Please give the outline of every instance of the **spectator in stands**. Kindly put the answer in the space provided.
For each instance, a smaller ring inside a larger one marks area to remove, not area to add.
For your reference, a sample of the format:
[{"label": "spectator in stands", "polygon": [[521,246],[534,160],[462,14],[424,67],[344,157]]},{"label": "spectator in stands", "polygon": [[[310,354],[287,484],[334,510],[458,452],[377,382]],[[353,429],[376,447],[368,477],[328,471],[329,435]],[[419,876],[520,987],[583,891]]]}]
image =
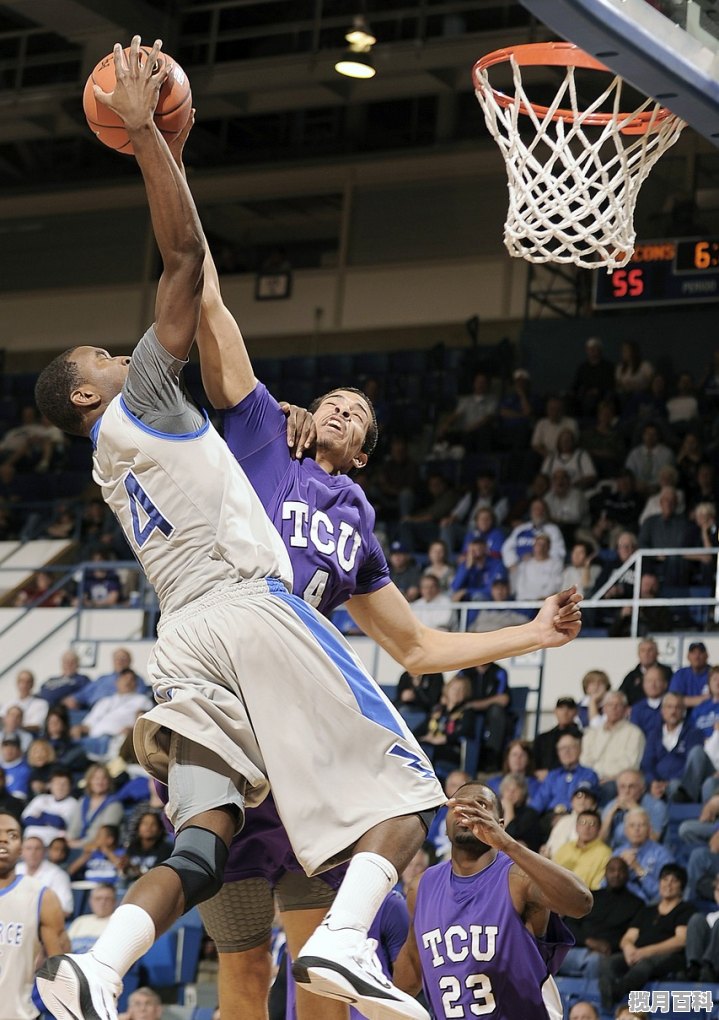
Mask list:
[{"label": "spectator in stands", "polygon": [[663,698],[668,688],[668,680],[665,672],[658,664],[646,670],[642,682],[644,697],[633,705],[630,712],[630,720],[644,732],[645,736],[649,735],[652,729],[661,727],[661,717],[660,710]]},{"label": "spectator in stands", "polygon": [[553,860],[559,848],[577,838],[577,820],[580,814],[587,810],[596,811],[598,804],[598,796],[595,788],[588,782],[580,782],[574,790],[571,800],[571,809],[568,813],[563,805],[558,805],[550,817],[544,816],[545,828],[548,821],[552,826],[546,841],[540,851],[542,855]]},{"label": "spectator in stands", "polygon": [[[491,585],[495,578],[506,576],[505,569],[501,561],[488,555],[486,540],[480,534],[471,535],[462,561],[459,565],[451,585],[451,597],[454,602],[469,601],[489,601],[491,597]],[[476,610],[468,613],[467,621],[470,625],[476,616]],[[559,590],[555,587],[553,591]]]},{"label": "spectator in stands", "polygon": [[56,757],[55,752],[50,742],[42,738],[36,738],[29,746],[26,757],[27,762],[31,769],[30,789],[33,796],[47,792],[52,771],[56,763]]},{"label": "spectator in stands", "polygon": [[28,670],[22,669],[16,676],[16,695],[8,700],[0,710],[0,714],[4,717],[8,709],[13,706],[19,706],[23,714],[23,728],[32,734],[38,734],[42,730],[48,710],[48,702],[42,698],[33,695],[34,681],[34,674]]},{"label": "spectator in stands", "polygon": [[[676,489],[666,485],[660,492],[659,497],[661,512],[646,519],[641,526],[639,534],[639,545],[644,549],[679,548],[694,546],[697,542],[696,527],[683,516],[677,513],[677,498]],[[687,560],[680,556],[657,556],[648,561],[659,575],[669,584],[678,585],[686,584],[688,576]]]},{"label": "spectator in stands", "polygon": [[72,779],[70,771],[56,765],[52,772],[49,784],[49,792],[38,795],[29,802],[23,811],[22,816],[25,836],[36,835],[42,840],[46,847],[54,837],[66,834],[69,823],[77,804],[76,800],[72,795]]},{"label": "spectator in stands", "polygon": [[[669,632],[674,629],[675,614],[669,606],[641,606],[638,613],[637,632],[640,634]],[[632,614],[632,606],[624,606],[619,611],[618,615],[609,629],[609,637],[622,637],[630,635]],[[643,600],[650,600],[662,597],[659,579],[654,573],[646,572],[641,576],[639,597]]]},{"label": "spectator in stands", "polygon": [[677,394],[666,401],[666,407],[669,423],[675,432],[682,433],[683,429],[691,422],[697,420],[699,411],[698,402],[695,394],[692,376],[689,372],[680,372],[677,382]]},{"label": "spectator in stands", "polygon": [[675,798],[680,801],[705,802],[716,792],[719,782],[719,667],[712,667],[709,674],[709,697],[695,706],[690,716],[690,723],[700,732],[702,743],[691,750],[687,757],[687,763]]},{"label": "spectator in stands", "polygon": [[458,675],[446,682],[439,704],[431,714],[424,733],[418,734],[418,738],[431,760],[438,775],[447,777],[448,773],[459,766],[462,739],[474,736],[475,718],[469,706],[472,690],[471,683],[468,678]]},{"label": "spectator in stands", "polygon": [[65,443],[65,438],[60,430],[51,424],[44,418],[39,421],[35,406],[27,405],[21,409],[21,424],[8,430],[0,441],[0,463],[19,472],[30,472],[45,473],[61,454]]},{"label": "spectator in stands", "polygon": [[569,696],[563,696],[557,699],[554,712],[557,723],[552,729],[539,734],[534,740],[534,758],[537,775],[541,780],[545,779],[550,770],[558,768],[560,764],[557,748],[558,741],[566,734],[581,741],[581,730],[576,721],[577,705],[575,699]]},{"label": "spectator in stands", "polygon": [[79,660],[77,654],[71,650],[63,653],[61,659],[61,674],[50,678],[43,684],[38,695],[45,700],[51,707],[65,702],[65,699],[75,696],[90,682],[89,677],[78,672]]},{"label": "spectator in stands", "polygon": [[17,736],[20,741],[21,750],[25,755],[32,739],[30,733],[26,732],[23,727],[23,717],[22,710],[19,706],[15,705],[7,709],[3,721],[3,726],[0,735],[0,741],[8,736]]},{"label": "spectator in stands", "polygon": [[[694,508],[694,522],[699,533],[697,544],[702,547],[715,553],[719,544],[719,530],[717,526],[716,507],[713,502],[701,502]],[[702,555],[698,554],[686,556],[690,560],[694,560],[697,564],[695,578],[695,583],[708,586],[714,584],[716,577],[716,569],[717,561],[715,555]]]},{"label": "spectator in stands", "polygon": [[70,596],[63,586],[54,591],[53,589],[58,577],[47,571],[37,571],[31,579],[16,595],[13,603],[15,607],[52,608],[62,607],[71,605]]},{"label": "spectator in stands", "polygon": [[638,808],[643,809],[649,818],[652,839],[660,839],[666,826],[668,815],[666,803],[647,792],[645,779],[641,771],[634,769],[626,769],[617,778],[617,796],[606,805],[602,813],[601,837],[615,850],[627,842],[624,825],[624,821],[628,813]]},{"label": "spectator in stands", "polygon": [[491,380],[485,372],[481,371],[474,375],[472,394],[459,397],[455,408],[445,421],[438,431],[438,439],[457,444],[468,450],[486,450],[491,448],[493,431],[498,407],[498,400],[491,390]]},{"label": "spectator in stands", "polygon": [[509,773],[502,778],[499,788],[499,799],[501,804],[505,830],[508,834],[537,853],[542,840],[538,813],[528,805],[528,785],[524,776]]},{"label": "spectator in stands", "polygon": [[515,571],[519,563],[532,555],[535,537],[540,533],[549,536],[551,557],[563,568],[566,552],[565,544],[560,529],[548,519],[547,503],[542,499],[533,499],[530,505],[529,520],[516,526],[502,546],[502,559],[505,566],[510,572]]},{"label": "spectator in stands", "polygon": [[609,691],[605,696],[602,703],[604,721],[601,726],[590,727],[583,737],[581,759],[583,765],[593,769],[597,772],[603,792],[603,802],[608,801],[616,792],[615,780],[625,768],[638,768],[643,753],[645,742],[644,734],[626,718],[627,712],[627,699],[620,691]]},{"label": "spectator in stands", "polygon": [[13,816],[19,821],[23,809],[24,799],[16,797],[7,789],[5,772],[4,768],[0,767],[0,813],[7,813]]},{"label": "spectator in stands", "polygon": [[65,915],[69,916],[73,913],[74,907],[73,895],[69,876],[62,868],[46,859],[46,848],[42,839],[36,835],[30,835],[26,833],[23,838],[21,859],[16,866],[16,874],[31,877],[44,888],[51,888],[57,896]]},{"label": "spectator in stands", "polygon": [[576,431],[570,428],[564,428],[558,434],[556,451],[547,455],[543,462],[541,470],[551,480],[559,469],[566,473],[569,484],[573,489],[585,489],[592,488],[597,479],[597,471],[591,457],[588,452],[579,446]]},{"label": "spectator in stands", "polygon": [[120,674],[117,681],[117,692],[96,702],[79,725],[70,729],[74,739],[80,740],[88,756],[102,758],[110,752],[112,738],[130,733],[138,715],[152,707],[150,699],[144,694],[137,691],[137,681],[133,670],[127,669]]},{"label": "spectator in stands", "polygon": [[[719,910],[714,910],[705,915],[697,912],[690,918],[687,928],[686,948],[685,952],[687,965],[685,977],[686,981],[716,983],[719,976],[719,924]],[[713,882],[713,900],[719,906],[719,875]]]},{"label": "spectator in stands", "polygon": [[420,597],[410,604],[412,611],[424,625],[440,630],[448,631],[453,628],[456,618],[456,611],[451,597],[446,593],[442,591],[439,581],[431,574],[423,574],[419,581]]},{"label": "spectator in stands", "polygon": [[719,498],[719,493],[717,489],[716,472],[713,464],[703,460],[698,466],[693,480],[685,482],[688,509],[694,510],[696,520],[696,512],[700,504],[709,504],[713,509],[713,515],[716,519],[716,505]]},{"label": "spectator in stands", "polygon": [[640,807],[631,809],[624,815],[624,827],[626,842],[617,849],[617,854],[628,864],[630,875],[628,888],[647,903],[655,903],[660,896],[659,883],[661,871],[664,865],[672,861],[672,855],[666,847],[651,838],[651,823],[647,811]]},{"label": "spectator in stands", "polygon": [[605,358],[601,339],[597,337],[589,337],[585,344],[585,360],[576,368],[572,392],[581,414],[585,416],[593,414],[600,400],[614,392],[614,364]]},{"label": "spectator in stands", "polygon": [[452,551],[459,548],[467,530],[478,530],[473,526],[479,509],[492,509],[497,526],[504,522],[508,512],[508,499],[498,494],[495,475],[491,470],[483,469],[478,472],[475,483],[475,493],[466,492],[447,515],[440,522],[440,537]]},{"label": "spectator in stands", "polygon": [[573,1003],[569,1011],[568,1020],[600,1020],[600,1015],[598,1009],[593,1003],[586,1000],[581,1000]]},{"label": "spectator in stands", "polygon": [[512,576],[515,594],[519,601],[543,599],[559,589],[561,584],[562,564],[551,552],[551,539],[549,535],[540,533],[535,536],[531,555],[520,562]]},{"label": "spectator in stands", "polygon": [[487,555],[493,559],[501,560],[501,551],[505,536],[504,530],[496,526],[495,512],[489,507],[483,507],[477,510],[472,520],[473,528],[468,531],[464,538],[462,546],[462,553],[466,550],[467,546],[472,539],[481,538],[487,545]]},{"label": "spectator in stands", "polygon": [[6,787],[9,793],[23,801],[27,799],[30,788],[31,768],[27,763],[22,753],[19,738],[15,734],[2,740],[1,748],[2,760],[2,767],[4,771]]},{"label": "spectator in stands", "polygon": [[619,394],[627,395],[648,389],[654,374],[654,369],[650,362],[643,360],[639,346],[635,341],[626,341],[621,344],[620,358],[615,368],[615,388]]},{"label": "spectator in stands", "polygon": [[553,858],[557,864],[568,869],[581,878],[590,890],[598,889],[604,879],[606,866],[612,855],[610,848],[600,837],[600,828],[601,822],[599,814],[596,810],[585,810],[580,813],[577,819],[577,837],[558,849]]},{"label": "spectator in stands", "polygon": [[644,504],[644,499],[637,491],[633,472],[625,468],[619,472],[610,488],[603,486],[591,500],[590,505],[593,519],[592,530],[595,539],[605,547],[617,546],[623,534],[629,533],[635,541],[632,551],[636,548],[636,534],[640,512]]},{"label": "spectator in stands", "polygon": [[594,790],[598,784],[598,776],[594,770],[580,764],[581,739],[568,733],[563,733],[556,745],[560,763],[559,767],[549,771],[530,803],[541,815],[561,807],[567,812],[571,810],[571,802],[574,792],[581,784]]},{"label": "spectator in stands", "polygon": [[686,870],[678,865],[671,863],[662,867],[659,878],[659,902],[654,905],[642,907],[620,941],[620,951],[602,959],[600,966],[599,986],[603,1008],[610,1010],[617,1001],[624,999],[630,990],[644,988],[649,981],[662,978],[684,967],[684,952],[688,922],[695,909],[682,898],[687,879]]},{"label": "spectator in stands", "polygon": [[669,691],[663,697],[660,711],[661,725],[647,734],[646,744],[641,763],[641,769],[650,785],[651,794],[657,798],[673,798],[684,774],[689,756],[694,747],[701,747],[703,743],[703,735],[686,716],[683,697]]},{"label": "spectator in stands", "polygon": [[414,559],[407,545],[399,541],[393,541],[390,547],[389,563],[391,580],[399,589],[408,601],[412,602],[419,597],[419,587],[422,570]]},{"label": "spectator in stands", "polygon": [[596,419],[593,426],[583,431],[580,436],[580,444],[591,457],[600,480],[617,478],[626,457],[626,448],[620,430],[617,426],[617,409],[612,399],[602,399],[596,407]]},{"label": "spectator in stands", "polygon": [[142,813],[137,820],[134,832],[125,848],[125,856],[122,868],[122,878],[129,885],[147,871],[166,860],[172,851],[172,843],[165,830],[160,813],[151,809]]},{"label": "spectator in stands", "polygon": [[715,880],[719,877],[719,829],[715,826],[714,831],[709,837],[706,845],[694,845],[690,852],[687,865],[688,877],[687,898],[691,900],[698,898],[706,900],[712,900]]},{"label": "spectator in stands", "polygon": [[[510,703],[508,676],[506,671],[496,663],[490,662],[460,671],[457,675],[468,680],[471,685],[471,691],[467,706],[475,716],[482,716],[477,725],[482,729],[480,762],[485,771],[492,772],[500,768],[506,738],[510,723],[509,707]],[[474,736],[474,729],[470,735]]]},{"label": "spectator in stands", "polygon": [[684,492],[677,488],[679,474],[673,465],[667,465],[661,468],[658,475],[659,491],[650,496],[646,501],[639,517],[640,526],[650,517],[661,514],[661,493],[664,488],[671,488],[675,490],[676,496],[676,514],[684,516],[686,510]]},{"label": "spectator in stands", "polygon": [[632,706],[644,697],[643,678],[647,670],[656,665],[663,671],[668,681],[672,676],[670,667],[661,664],[658,659],[658,647],[654,639],[647,637],[639,641],[638,648],[638,664],[625,676],[619,689],[626,695],[629,705]]},{"label": "spectator in stands", "polygon": [[574,540],[576,530],[580,527],[589,527],[589,516],[587,500],[583,492],[579,489],[571,486],[569,474],[562,467],[554,469],[551,475],[550,489],[545,498],[551,519],[559,526],[567,543],[571,545]]},{"label": "spectator in stands", "polygon": [[590,725],[599,726],[603,724],[601,706],[606,693],[612,688],[608,675],[603,670],[593,669],[587,672],[582,679],[582,688],[583,694],[577,708],[577,717],[581,726],[585,728]]},{"label": "spectator in stands", "polygon": [[456,569],[449,561],[447,545],[441,540],[437,540],[429,544],[428,551],[428,564],[423,571],[424,574],[432,574],[438,581],[443,592],[447,592],[455,576]]},{"label": "spectator in stands", "polygon": [[68,867],[68,873],[75,880],[90,881],[117,886],[125,861],[125,850],[120,844],[120,831],[117,825],[100,825],[94,839],[85,843],[80,855],[72,860]]},{"label": "spectator in stands", "polygon": [[663,466],[674,463],[674,455],[669,447],[659,442],[659,434],[657,426],[652,423],[645,425],[642,434],[642,442],[631,450],[627,457],[626,466],[633,474],[638,492],[647,496],[659,490],[659,471]]},{"label": "spectator in stands", "polygon": [[[484,608],[478,611],[469,629],[475,632],[486,632],[505,627],[526,623],[527,619],[526,613],[516,609],[507,608],[501,609]],[[498,576],[493,580],[490,591],[491,602],[503,603],[513,601],[508,580],[503,576]]]},{"label": "spectator in stands", "polygon": [[515,739],[508,744],[504,755],[501,774],[487,780],[486,785],[493,790],[498,797],[500,784],[503,778],[509,774],[523,777],[527,783],[528,797],[532,798],[539,788],[540,782],[534,774],[534,766],[531,743],[521,739]]},{"label": "spectator in stands", "polygon": [[372,501],[380,518],[395,521],[411,514],[414,508],[415,493],[419,483],[419,470],[417,464],[410,454],[406,439],[402,436],[393,436],[390,440],[389,452],[382,463],[376,477],[376,492]]},{"label": "spectator in stands", "polygon": [[670,691],[683,695],[686,708],[693,708],[709,698],[709,681],[711,668],[709,665],[707,648],[703,641],[694,641],[689,644],[687,655],[689,665],[678,669],[673,675],[670,682]]},{"label": "spectator in stands", "polygon": [[605,887],[595,890],[593,907],[589,913],[580,919],[566,918],[565,922],[575,938],[575,946],[570,949],[559,970],[559,975],[596,980],[599,974],[600,961],[618,952],[621,939],[643,905],[643,901],[628,889],[629,870],[624,860],[614,855],[607,863],[605,871]]},{"label": "spectator in stands", "polygon": [[[96,549],[89,557],[90,561],[99,564],[84,571],[82,586],[82,604],[87,607],[98,608],[109,608],[120,604],[123,598],[122,585],[118,574],[114,569],[98,565],[104,561],[106,555],[104,551]],[[76,599],[75,604],[80,600]]]},{"label": "spectator in stands", "polygon": [[68,712],[64,705],[59,705],[49,709],[46,720],[44,736],[51,744],[55,753],[57,763],[65,766],[75,772],[82,772],[87,765],[87,758],[82,747],[76,743],[71,736]]},{"label": "spectator in stands", "polygon": [[413,551],[424,548],[432,541],[440,537],[439,532],[440,521],[450,514],[457,501],[456,493],[447,480],[441,473],[435,471],[428,475],[427,484],[428,499],[419,509],[401,519],[399,527],[399,541]]},{"label": "spectator in stands", "polygon": [[[104,674],[88,684],[73,700],[70,707],[75,709],[80,708],[90,709],[102,698],[114,695],[117,691],[117,684],[120,674],[127,670],[132,670],[132,656],[128,649],[120,647],[113,650],[112,655],[112,661],[113,669],[110,673]],[[138,693],[149,694],[149,689],[142,677],[135,673]]]},{"label": "spectator in stands", "polygon": [[562,399],[556,396],[551,396],[546,400],[545,417],[539,419],[534,429],[531,440],[531,448],[543,459],[556,452],[559,434],[564,430],[568,429],[578,436],[578,428],[576,420],[564,414],[564,407]]},{"label": "spectator in stands", "polygon": [[116,893],[113,885],[97,885],[90,891],[89,902],[91,913],[82,915],[74,920],[69,926],[68,933],[70,939],[72,954],[89,952],[105,928],[116,906]]},{"label": "spectator in stands", "polygon": [[64,870],[70,856],[70,848],[67,839],[64,837],[57,837],[51,841],[46,850],[46,857],[49,862],[55,864],[63,870]]},{"label": "spectator in stands", "polygon": [[516,368],[512,375],[512,389],[505,392],[500,401],[499,408],[500,429],[496,438],[502,450],[525,450],[529,445],[532,422],[534,415],[534,404],[531,393],[531,379],[528,371],[523,368]]},{"label": "spectator in stands", "polygon": [[562,589],[574,586],[586,597],[590,596],[596,585],[602,569],[594,562],[596,555],[596,550],[589,541],[578,540],[573,544],[570,554],[570,565],[565,568],[562,574],[560,585]]},{"label": "spectator in stands", "polygon": [[399,678],[395,701],[395,705],[410,729],[414,731],[426,723],[433,708],[438,704],[441,697],[444,681],[443,673],[437,673],[414,675],[406,671]]},{"label": "spectator in stands", "polygon": [[122,803],[115,797],[113,780],[106,766],[96,763],[89,767],[85,775],[85,793],[78,802],[68,825],[67,837],[73,848],[84,847],[95,840],[101,827],[105,825],[118,826],[121,822],[124,814]]},{"label": "spectator in stands", "polygon": [[163,1011],[161,998],[154,990],[148,987],[137,988],[128,998],[128,1011],[120,1015],[119,1020],[161,1020]]}]

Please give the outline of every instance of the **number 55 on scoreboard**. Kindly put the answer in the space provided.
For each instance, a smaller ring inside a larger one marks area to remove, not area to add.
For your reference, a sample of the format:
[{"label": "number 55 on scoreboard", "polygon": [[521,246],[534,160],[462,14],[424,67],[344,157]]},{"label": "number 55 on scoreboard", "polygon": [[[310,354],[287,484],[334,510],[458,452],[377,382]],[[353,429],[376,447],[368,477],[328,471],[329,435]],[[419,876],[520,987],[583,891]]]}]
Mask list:
[{"label": "number 55 on scoreboard", "polygon": [[598,309],[705,303],[719,300],[719,237],[697,237],[685,239],[665,239],[638,243],[630,261],[626,266],[611,273],[600,271],[593,272],[593,307]]}]

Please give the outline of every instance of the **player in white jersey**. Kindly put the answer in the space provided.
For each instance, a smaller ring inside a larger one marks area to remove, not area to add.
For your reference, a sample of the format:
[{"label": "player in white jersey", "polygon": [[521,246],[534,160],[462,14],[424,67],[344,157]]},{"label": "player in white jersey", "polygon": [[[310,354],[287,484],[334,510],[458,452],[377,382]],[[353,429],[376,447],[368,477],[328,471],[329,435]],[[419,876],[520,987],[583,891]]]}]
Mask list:
[{"label": "player in white jersey", "polygon": [[44,948],[48,955],[63,953],[69,948],[69,940],[65,931],[63,911],[56,894],[34,879],[16,874],[16,866],[21,854],[22,836],[20,823],[11,815],[0,813],[0,1020],[34,1020],[40,1013],[32,997],[35,964],[40,949]]},{"label": "player in white jersey", "polygon": [[203,279],[204,239],[190,191],[152,117],[166,69],[157,59],[159,41],[145,60],[134,36],[128,58],[117,44],[114,54],[117,83],[112,95],[95,88],[97,98],[123,119],[144,179],[155,233],[163,262],[153,324],[130,357],[113,358],[101,348],[79,347],[63,353],[41,373],[35,392],[39,408],[58,426],[94,440],[94,475],[161,600],[162,618],[149,669],[157,705],[135,727],[136,751],[149,772],[169,785],[168,813],[178,834],[171,857],[135,883],[89,954],[55,956],[38,972],[37,985],[44,1003],[57,1020],[114,1020],[122,976],[182,912],[218,892],[230,840],[240,826],[244,807],[259,803],[270,787],[298,860],[310,875],[352,855],[328,922],[312,938],[312,989],[353,1002],[372,1020],[426,1019],[424,1008],[385,979],[366,934],[377,909],[424,838],[429,816],[445,798],[428,762],[406,726],[335,629],[288,591],[292,580],[287,555],[250,484],[219,436],[184,394],[179,377],[197,331]]}]

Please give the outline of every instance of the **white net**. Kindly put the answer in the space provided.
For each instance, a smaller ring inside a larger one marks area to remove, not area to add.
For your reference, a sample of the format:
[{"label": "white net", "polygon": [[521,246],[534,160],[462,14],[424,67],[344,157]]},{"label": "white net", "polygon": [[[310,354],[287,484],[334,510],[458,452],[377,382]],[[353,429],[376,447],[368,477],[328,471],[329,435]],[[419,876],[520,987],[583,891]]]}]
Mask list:
[{"label": "white net", "polygon": [[[624,80],[615,76],[606,89],[583,109],[579,108],[574,66],[567,67],[565,78],[550,106],[533,108],[524,90],[520,66],[512,55],[510,59],[514,82],[514,96],[498,99],[489,82],[488,69],[475,69],[476,94],[484,112],[487,126],[506,159],[510,205],[503,240],[510,254],[534,262],[572,263],[583,268],[617,268],[628,262],[635,245],[634,211],[639,190],[655,162],[678,138],[685,123],[649,98],[631,113],[620,112]],[[534,130],[531,141],[523,140],[520,131]]]}]

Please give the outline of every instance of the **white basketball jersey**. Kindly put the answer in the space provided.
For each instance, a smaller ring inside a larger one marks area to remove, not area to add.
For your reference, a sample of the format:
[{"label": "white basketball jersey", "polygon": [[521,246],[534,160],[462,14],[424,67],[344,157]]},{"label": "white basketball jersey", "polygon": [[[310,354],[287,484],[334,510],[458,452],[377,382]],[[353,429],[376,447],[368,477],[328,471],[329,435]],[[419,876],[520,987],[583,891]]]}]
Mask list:
[{"label": "white basketball jersey", "polygon": [[163,613],[173,612],[212,589],[233,585],[243,580],[264,577],[278,577],[291,591],[292,569],[287,551],[245,474],[217,432],[207,421],[197,432],[182,436],[162,434],[144,425],[127,408],[121,395],[110,402],[93,434],[95,446],[93,475],[157,594]]},{"label": "white basketball jersey", "polygon": [[40,900],[43,890],[40,883],[29,877],[17,877],[13,883],[4,890],[0,890],[0,1020],[34,1020],[39,1014],[31,999],[34,977],[35,962],[40,948],[39,931],[39,918]]}]

